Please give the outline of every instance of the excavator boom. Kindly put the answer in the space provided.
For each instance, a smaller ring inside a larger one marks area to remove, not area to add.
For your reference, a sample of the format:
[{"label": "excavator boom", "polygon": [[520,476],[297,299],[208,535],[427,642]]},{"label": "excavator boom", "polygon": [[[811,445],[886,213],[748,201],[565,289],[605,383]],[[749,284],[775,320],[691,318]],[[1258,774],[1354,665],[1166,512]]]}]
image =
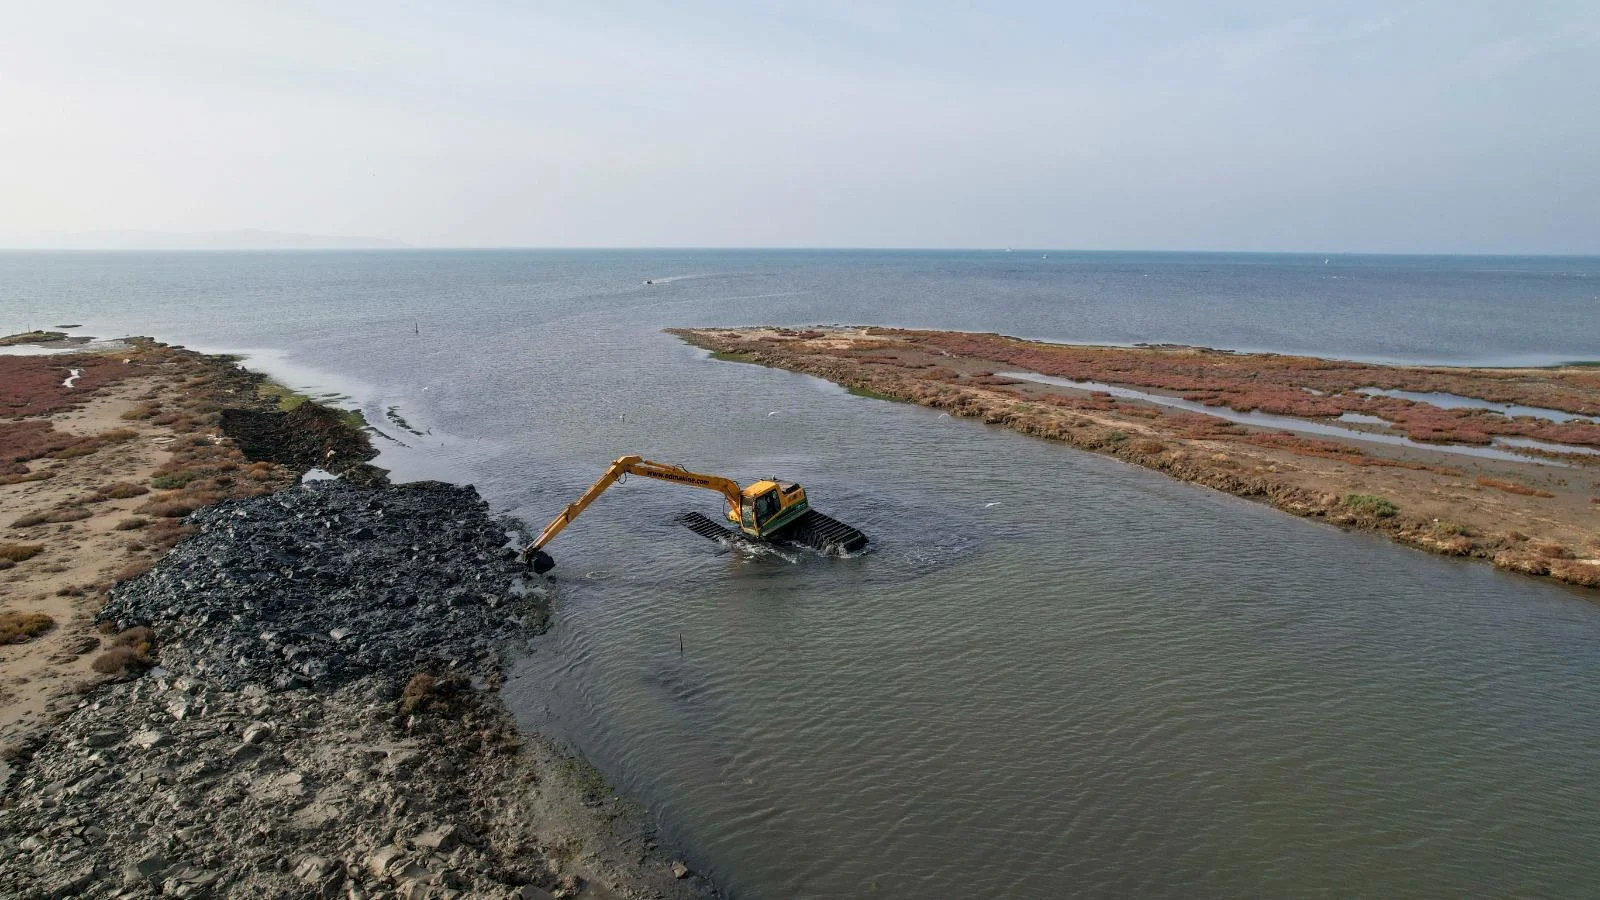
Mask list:
[{"label": "excavator boom", "polygon": [[690,524],[692,531],[711,537],[736,537],[740,533],[760,540],[778,532],[791,533],[821,550],[852,552],[866,545],[867,537],[858,531],[810,509],[803,489],[799,485],[772,480],[758,481],[743,490],[733,479],[693,472],[677,466],[651,461],[634,454],[617,458],[588,490],[551,521],[539,536],[522,551],[522,559],[540,575],[554,566],[554,560],[542,549],[611,486],[629,474],[716,491],[722,494],[727,505],[726,518],[738,527],[739,532],[721,528],[698,514],[693,514],[710,526],[710,530]]}]

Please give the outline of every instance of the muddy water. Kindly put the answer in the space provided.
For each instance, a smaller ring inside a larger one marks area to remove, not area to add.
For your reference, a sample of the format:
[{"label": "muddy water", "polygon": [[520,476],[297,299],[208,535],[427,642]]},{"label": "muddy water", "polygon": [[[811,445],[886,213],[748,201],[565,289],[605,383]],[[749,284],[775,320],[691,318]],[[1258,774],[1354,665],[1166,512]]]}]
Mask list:
[{"label": "muddy water", "polygon": [[[636,480],[609,493],[557,542],[557,623],[519,665],[507,694],[526,722],[561,733],[660,818],[668,841],[737,896],[1337,896],[1582,895],[1600,881],[1600,641],[1600,608],[1588,594],[1339,532],[1104,459],[914,407],[861,398],[805,376],[711,360],[657,331],[665,325],[866,321],[966,327],[1087,340],[1173,340],[1249,349],[1314,350],[1349,356],[1529,360],[1539,352],[1593,358],[1578,263],[1525,262],[1516,330],[1486,319],[1511,278],[1458,264],[1372,262],[1334,282],[1312,267],[1213,258],[1084,259],[1046,275],[970,255],[504,254],[0,257],[0,324],[84,320],[87,331],[141,330],[218,349],[257,347],[257,362],[308,388],[352,397],[388,435],[386,460],[409,474],[473,479],[499,507],[541,520],[575,497],[611,456],[634,451],[747,479],[776,473],[806,483],[818,507],[873,534],[875,552],[853,560],[727,554],[670,522],[683,509],[716,510],[715,496]],[[1545,349],[1499,344],[1534,332]]]}]

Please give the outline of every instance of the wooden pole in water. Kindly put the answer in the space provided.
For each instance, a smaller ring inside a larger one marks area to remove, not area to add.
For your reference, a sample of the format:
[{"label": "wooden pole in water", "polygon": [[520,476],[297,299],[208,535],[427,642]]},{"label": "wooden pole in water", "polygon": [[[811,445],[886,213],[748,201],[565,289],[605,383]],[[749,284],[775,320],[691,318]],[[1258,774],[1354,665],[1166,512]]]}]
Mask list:
[{"label": "wooden pole in water", "polygon": [[679,636],[680,644],[680,656],[684,655],[684,644],[682,635],[680,630]]}]

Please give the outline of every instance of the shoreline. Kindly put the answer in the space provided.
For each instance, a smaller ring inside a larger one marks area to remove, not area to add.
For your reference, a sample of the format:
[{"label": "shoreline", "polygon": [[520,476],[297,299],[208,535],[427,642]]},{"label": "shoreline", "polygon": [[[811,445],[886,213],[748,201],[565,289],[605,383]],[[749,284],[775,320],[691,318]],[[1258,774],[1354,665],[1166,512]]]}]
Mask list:
[{"label": "shoreline", "polygon": [[[1499,568],[1586,587],[1600,587],[1600,394],[1600,372],[1592,367],[1501,369],[1381,365],[1276,354],[1256,354],[1172,345],[1133,347],[1043,343],[993,334],[868,327],[820,326],[667,329],[718,360],[764,365],[824,378],[858,395],[922,405],[1119,459],[1181,480],[1263,502],[1291,514],[1386,535],[1401,544],[1439,554],[1488,560]],[[1567,421],[1504,415],[1488,409],[1440,407],[1429,401],[1367,392],[1372,389],[1473,398],[1571,415]],[[1450,452],[1456,448],[1487,456],[1489,447],[1508,447],[1504,459]],[[1271,425],[1251,423],[1245,414],[1256,414]],[[1175,409],[1174,402],[1207,410]],[[1530,440],[1540,449],[1521,453]]]},{"label": "shoreline", "polygon": [[[660,849],[641,809],[616,795],[592,766],[542,735],[519,732],[499,695],[504,653],[547,626],[550,586],[524,581],[505,536],[518,524],[493,518],[474,490],[432,482],[390,485],[363,430],[339,412],[284,392],[230,359],[132,338],[113,353],[0,357],[6,378],[0,430],[15,451],[0,492],[0,541],[41,548],[0,572],[5,612],[50,616],[50,626],[25,641],[0,647],[0,740],[13,771],[0,774],[0,892],[8,895],[219,896],[705,897],[716,889]],[[339,479],[300,483],[312,468],[333,470]],[[57,369],[83,370],[69,392]],[[43,509],[38,525],[3,527]]]}]

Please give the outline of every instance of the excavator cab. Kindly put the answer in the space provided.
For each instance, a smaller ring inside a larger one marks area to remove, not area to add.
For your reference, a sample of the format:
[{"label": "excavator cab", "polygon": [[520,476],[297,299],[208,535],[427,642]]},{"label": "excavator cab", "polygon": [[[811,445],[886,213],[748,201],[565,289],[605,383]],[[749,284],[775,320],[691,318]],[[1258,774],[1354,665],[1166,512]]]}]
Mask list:
[{"label": "excavator cab", "polygon": [[738,518],[732,509],[728,509],[728,519],[738,525],[743,532],[751,537],[764,538],[784,528],[810,508],[804,490],[799,484],[770,480],[756,481],[744,489]]}]

